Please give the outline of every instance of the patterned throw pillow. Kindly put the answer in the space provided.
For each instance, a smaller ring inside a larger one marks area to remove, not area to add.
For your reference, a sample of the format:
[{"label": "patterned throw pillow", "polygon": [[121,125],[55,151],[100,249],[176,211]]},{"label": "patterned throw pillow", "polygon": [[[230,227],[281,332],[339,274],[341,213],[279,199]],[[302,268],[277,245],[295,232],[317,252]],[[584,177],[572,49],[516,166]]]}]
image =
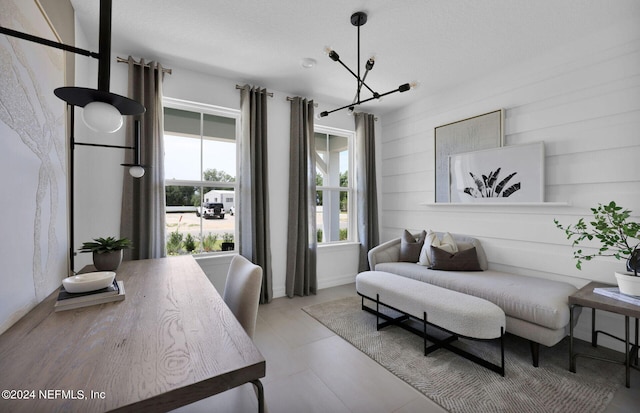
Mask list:
[{"label": "patterned throw pillow", "polygon": [[401,240],[400,254],[399,261],[404,262],[410,262],[417,263],[423,246],[425,241],[426,235],[426,231],[424,231],[419,235],[417,239],[408,231],[404,230]]},{"label": "patterned throw pillow", "polygon": [[442,239],[439,239],[436,233],[430,230],[429,230],[423,247],[420,253],[418,264],[429,267],[431,266],[431,251],[430,247],[434,246],[451,253],[454,253],[458,251],[458,247],[452,235],[448,231],[442,235]]},{"label": "patterned throw pillow", "polygon": [[431,269],[437,270],[454,271],[482,271],[478,261],[476,249],[475,247],[453,253],[444,250],[437,247],[431,246]]}]

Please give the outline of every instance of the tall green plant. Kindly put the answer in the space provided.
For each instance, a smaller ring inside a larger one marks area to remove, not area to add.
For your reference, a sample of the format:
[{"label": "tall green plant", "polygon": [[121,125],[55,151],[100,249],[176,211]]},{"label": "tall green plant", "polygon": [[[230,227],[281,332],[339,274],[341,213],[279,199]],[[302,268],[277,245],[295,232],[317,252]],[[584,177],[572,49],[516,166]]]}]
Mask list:
[{"label": "tall green plant", "polygon": [[[588,261],[601,256],[610,256],[619,259],[628,259],[639,245],[640,235],[640,224],[629,220],[632,211],[623,208],[612,201],[608,204],[600,204],[595,208],[590,208],[594,217],[589,223],[585,222],[584,218],[580,218],[576,224],[564,226],[554,219],[555,226],[564,231],[569,240],[573,239],[572,247],[577,248],[573,252],[577,268],[581,269],[582,260]],[[588,253],[579,247],[585,240],[590,241],[595,239],[602,244],[596,253]]]}]

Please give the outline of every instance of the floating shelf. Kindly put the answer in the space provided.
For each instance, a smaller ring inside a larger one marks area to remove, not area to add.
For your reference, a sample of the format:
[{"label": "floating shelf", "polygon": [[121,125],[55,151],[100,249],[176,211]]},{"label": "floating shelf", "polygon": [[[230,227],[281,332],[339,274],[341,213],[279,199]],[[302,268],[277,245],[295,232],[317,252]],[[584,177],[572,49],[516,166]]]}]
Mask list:
[{"label": "floating shelf", "polygon": [[461,206],[467,207],[468,206],[476,207],[491,206],[508,206],[537,207],[539,206],[544,207],[548,207],[569,206],[572,204],[569,202],[485,202],[453,203],[449,203],[441,202],[437,203],[433,202],[427,203],[421,203],[418,205],[429,206],[441,207],[448,206],[452,206],[456,207]]}]

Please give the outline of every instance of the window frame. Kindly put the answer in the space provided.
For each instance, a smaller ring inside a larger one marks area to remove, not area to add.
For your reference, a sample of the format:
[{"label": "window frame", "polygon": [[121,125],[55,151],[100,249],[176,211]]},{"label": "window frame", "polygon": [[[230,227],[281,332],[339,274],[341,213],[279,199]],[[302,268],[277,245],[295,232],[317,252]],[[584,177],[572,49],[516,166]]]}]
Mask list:
[{"label": "window frame", "polygon": [[[356,165],[355,158],[355,131],[325,126],[314,124],[314,140],[316,133],[327,135],[331,135],[346,138],[348,147],[348,160],[347,177],[348,187],[326,185],[316,186],[316,192],[321,190],[330,191],[347,192],[348,199],[347,204],[348,223],[347,228],[347,240],[326,241],[318,242],[318,246],[325,246],[348,243],[358,242],[357,226],[356,201],[357,190],[356,186],[355,165]],[[319,157],[319,153],[315,153],[315,157]],[[314,219],[318,216],[316,212]],[[315,223],[317,229],[317,219]],[[317,167],[317,160],[315,166]]]},{"label": "window frame", "polygon": [[[241,129],[241,111],[238,109],[227,108],[209,104],[184,100],[165,96],[162,100],[163,104],[163,112],[165,107],[175,109],[200,113],[200,166],[201,180],[165,179],[164,183],[165,187],[170,186],[179,186],[200,187],[200,204],[202,205],[204,194],[204,188],[213,186],[225,190],[229,189],[235,191],[235,199],[234,204],[237,210],[237,205],[241,202],[239,190],[239,175],[241,158],[240,153]],[[204,114],[222,117],[233,118],[235,122],[236,164],[235,175],[236,179],[234,182],[204,181],[202,176],[204,164],[204,141],[203,137],[204,131]],[[237,253],[239,244],[239,224],[236,218],[234,225],[234,238],[235,246],[233,251],[215,251],[209,252],[201,251],[190,254],[195,257],[203,257],[222,254]],[[200,236],[203,236],[203,218],[201,215],[200,220]],[[165,132],[163,123],[163,137]]]}]

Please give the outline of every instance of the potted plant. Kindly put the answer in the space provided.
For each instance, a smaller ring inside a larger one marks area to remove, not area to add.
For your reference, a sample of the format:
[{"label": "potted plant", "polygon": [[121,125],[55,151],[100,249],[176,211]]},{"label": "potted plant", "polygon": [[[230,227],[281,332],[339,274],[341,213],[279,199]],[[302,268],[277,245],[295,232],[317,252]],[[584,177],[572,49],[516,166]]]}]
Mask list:
[{"label": "potted plant", "polygon": [[[616,272],[615,274],[621,293],[640,296],[640,277],[637,272],[640,268],[640,223],[630,221],[631,211],[620,207],[612,200],[609,204],[600,204],[595,208],[590,208],[593,215],[593,221],[585,222],[584,218],[580,218],[576,224],[564,226],[554,219],[555,226],[564,231],[568,239],[573,239],[572,247],[579,249],[574,249],[573,253],[576,260],[576,268],[581,269],[582,260],[589,261],[594,258],[606,256],[612,256],[619,260],[625,258],[627,273]],[[590,253],[579,248],[581,243],[585,241],[595,240],[600,242],[601,246],[596,252]]]},{"label": "potted plant", "polygon": [[97,238],[90,242],[84,242],[79,252],[92,252],[94,265],[98,271],[115,271],[119,266],[122,261],[123,254],[123,250],[131,247],[131,241],[126,238],[117,239],[113,237],[109,237],[105,238]]},{"label": "potted plant", "polygon": [[233,251],[234,249],[234,235],[231,233],[224,233],[222,238],[222,242],[221,247],[222,251]]}]

